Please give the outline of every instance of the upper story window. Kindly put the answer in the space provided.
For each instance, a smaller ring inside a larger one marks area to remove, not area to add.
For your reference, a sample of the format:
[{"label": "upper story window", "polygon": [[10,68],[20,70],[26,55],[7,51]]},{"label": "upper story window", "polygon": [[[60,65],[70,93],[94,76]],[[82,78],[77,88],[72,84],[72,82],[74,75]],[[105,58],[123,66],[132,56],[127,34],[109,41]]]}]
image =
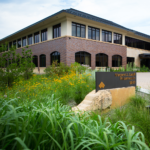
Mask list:
[{"label": "upper story window", "polygon": [[9,42],[9,50],[12,46],[12,42]]},{"label": "upper story window", "polygon": [[39,41],[39,32],[35,32],[37,33],[34,33],[34,43],[38,43]]},{"label": "upper story window", "polygon": [[46,41],[47,39],[47,29],[45,29],[41,31],[41,41]]},{"label": "upper story window", "polygon": [[26,46],[26,37],[23,37],[22,40],[22,47]]},{"label": "upper story window", "polygon": [[13,46],[17,47],[16,46],[16,40],[13,41]]},{"label": "upper story window", "polygon": [[53,26],[53,38],[56,38],[61,36],[61,24],[56,24],[58,25]]},{"label": "upper story window", "polygon": [[85,38],[85,25],[80,24],[76,23],[72,23],[72,36],[75,36]]},{"label": "upper story window", "polygon": [[108,42],[112,42],[112,32],[104,30],[102,30],[102,41]]},{"label": "upper story window", "polygon": [[145,41],[140,40],[133,38],[129,37],[125,37],[125,42],[126,46],[137,48],[142,49],[150,50],[150,43]]},{"label": "upper story window", "polygon": [[92,27],[88,27],[88,39],[99,40],[100,40],[100,29],[99,29]]},{"label": "upper story window", "polygon": [[17,42],[18,49],[19,48],[21,47],[21,39],[18,39]]},{"label": "upper story window", "polygon": [[114,43],[118,44],[122,44],[122,35],[117,33],[114,33]]},{"label": "upper story window", "polygon": [[30,35],[28,35],[28,45],[31,45],[32,43],[32,34]]}]

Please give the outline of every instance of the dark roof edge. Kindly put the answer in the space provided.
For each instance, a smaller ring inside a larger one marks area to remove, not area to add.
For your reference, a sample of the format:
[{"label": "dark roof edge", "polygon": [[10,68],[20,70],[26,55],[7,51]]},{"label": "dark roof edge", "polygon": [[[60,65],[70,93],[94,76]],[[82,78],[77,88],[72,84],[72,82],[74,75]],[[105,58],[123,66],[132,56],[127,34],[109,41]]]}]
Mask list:
[{"label": "dark roof edge", "polygon": [[63,12],[67,12],[64,10],[62,10],[49,16],[45,18],[30,25],[20,30],[18,30],[18,31],[11,34],[1,39],[0,40],[1,41],[16,34],[29,28],[37,24],[50,18]]}]

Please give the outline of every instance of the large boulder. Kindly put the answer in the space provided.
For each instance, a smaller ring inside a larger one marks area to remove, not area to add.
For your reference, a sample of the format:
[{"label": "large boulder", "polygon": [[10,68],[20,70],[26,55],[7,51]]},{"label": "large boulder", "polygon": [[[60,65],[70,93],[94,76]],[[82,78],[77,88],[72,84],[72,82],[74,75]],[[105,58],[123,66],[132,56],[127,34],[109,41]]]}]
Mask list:
[{"label": "large boulder", "polygon": [[73,111],[81,110],[82,111],[89,111],[101,109],[103,110],[111,106],[112,102],[112,98],[110,90],[101,90],[97,92],[94,89],[93,91],[89,93],[81,103],[77,106],[72,108]]}]

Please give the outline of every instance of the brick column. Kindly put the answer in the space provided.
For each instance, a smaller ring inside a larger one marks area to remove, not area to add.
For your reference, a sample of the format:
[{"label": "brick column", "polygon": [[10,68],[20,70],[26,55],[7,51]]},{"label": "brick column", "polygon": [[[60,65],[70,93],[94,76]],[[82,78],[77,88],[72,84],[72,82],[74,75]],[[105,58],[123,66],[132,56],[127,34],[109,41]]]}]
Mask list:
[{"label": "brick column", "polygon": [[95,69],[95,54],[91,54],[91,68],[94,69]]},{"label": "brick column", "polygon": [[112,55],[108,55],[108,67],[112,67]]}]

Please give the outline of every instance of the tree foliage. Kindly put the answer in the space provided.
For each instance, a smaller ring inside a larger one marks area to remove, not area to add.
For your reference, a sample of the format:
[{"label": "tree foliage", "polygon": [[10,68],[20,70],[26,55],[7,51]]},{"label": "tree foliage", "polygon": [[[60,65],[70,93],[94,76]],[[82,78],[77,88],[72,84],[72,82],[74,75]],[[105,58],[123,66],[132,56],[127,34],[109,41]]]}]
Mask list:
[{"label": "tree foliage", "polygon": [[[28,79],[32,76],[34,67],[34,64],[32,62],[32,54],[31,49],[22,49],[22,54],[16,53],[16,48],[12,46],[8,51],[6,51],[7,43],[4,44],[6,45],[1,45],[0,50],[0,51],[4,53],[1,53],[0,56],[0,90],[5,89],[8,85],[8,87],[12,86],[14,81],[16,80],[21,76],[26,79]],[[28,48],[27,46],[26,48]]]}]

